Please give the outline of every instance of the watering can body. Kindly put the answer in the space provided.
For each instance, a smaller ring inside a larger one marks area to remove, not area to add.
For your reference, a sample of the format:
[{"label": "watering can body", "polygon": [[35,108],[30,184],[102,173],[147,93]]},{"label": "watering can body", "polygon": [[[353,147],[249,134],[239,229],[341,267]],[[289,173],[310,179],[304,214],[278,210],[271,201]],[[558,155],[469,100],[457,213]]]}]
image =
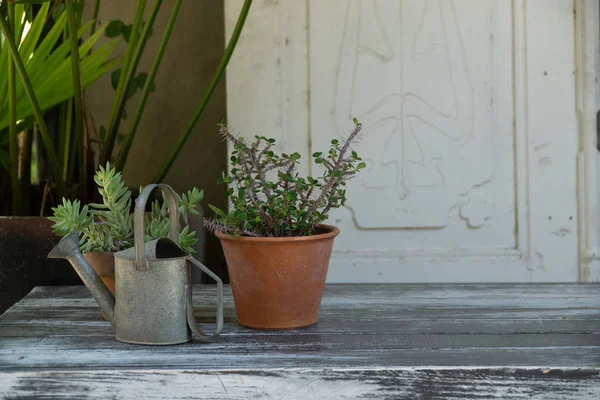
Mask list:
[{"label": "watering can body", "polygon": [[[191,305],[187,304],[186,288],[188,284],[189,268],[186,260],[189,255],[181,250],[175,243],[168,239],[160,239],[145,243],[147,269],[136,269],[134,248],[115,253],[115,291],[116,295],[115,310],[115,321],[116,339],[128,343],[161,345],[183,343],[192,340],[191,330],[188,325],[186,308]],[[170,254],[165,255],[165,247]]]},{"label": "watering can body", "polygon": [[[222,297],[222,283],[218,277],[188,253],[184,252],[177,243],[178,237],[178,210],[174,192],[168,185],[160,184],[145,187],[136,201],[134,216],[134,247],[115,253],[115,298],[95,273],[79,250],[78,241],[79,233],[74,233],[62,239],[48,256],[52,258],[66,258],[73,266],[98,303],[101,309],[115,328],[117,340],[133,344],[165,345],[183,343],[192,340],[192,333],[199,337],[207,337],[220,334],[223,324]],[[195,265],[217,282],[217,324],[214,335],[205,334],[196,324],[193,311],[189,264]],[[171,229],[171,238],[163,238],[144,243],[143,216],[146,202],[152,190],[158,186],[166,192],[169,203]]]}]

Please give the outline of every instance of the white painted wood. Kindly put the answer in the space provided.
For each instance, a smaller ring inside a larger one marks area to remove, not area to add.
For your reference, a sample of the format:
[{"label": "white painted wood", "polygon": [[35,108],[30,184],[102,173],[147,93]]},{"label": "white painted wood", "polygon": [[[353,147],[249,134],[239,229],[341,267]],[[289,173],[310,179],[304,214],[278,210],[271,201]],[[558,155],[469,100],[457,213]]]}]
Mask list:
[{"label": "white painted wood", "polygon": [[[598,16],[583,24],[575,19],[573,1],[435,0],[283,0],[258,2],[250,14],[240,44],[228,70],[228,123],[247,135],[259,133],[281,139],[286,151],[299,151],[304,155],[327,148],[329,140],[349,130],[354,115],[364,124],[364,136],[358,150],[369,165],[349,187],[347,207],[331,214],[330,222],[343,229],[336,242],[328,276],[329,282],[568,282],[595,280],[579,260],[581,252],[591,260],[598,239],[596,222],[580,228],[596,214],[595,159],[589,153],[578,172],[583,139],[590,141],[592,105],[590,99],[591,55],[598,41],[592,25]],[[226,25],[231,32],[241,0],[227,0]],[[592,1],[576,0],[575,9],[598,11]],[[319,173],[318,165],[303,166],[311,174]]]},{"label": "white painted wood", "polygon": [[[226,285],[224,296],[225,328],[220,338],[170,346],[143,346],[117,342],[109,322],[102,319],[98,307],[85,287],[38,287],[0,317],[0,397],[8,399],[34,398],[123,399],[189,398],[232,399],[270,398],[276,399],[433,398],[453,399],[484,398],[530,398],[596,399],[600,394],[600,349],[597,337],[600,332],[600,288],[595,285],[327,285],[318,323],[308,328],[278,331],[262,331],[243,328],[237,324],[230,288]],[[213,320],[214,285],[197,285],[193,295],[196,318],[203,323]]]},{"label": "white painted wood", "polygon": [[501,369],[438,369],[434,368],[422,369],[409,368],[403,369],[386,368],[363,370],[348,370],[336,368],[317,372],[304,370],[271,370],[258,373],[254,371],[205,371],[178,369],[159,370],[71,371],[0,373],[0,392],[6,399],[37,398],[53,398],[110,399],[206,399],[217,400],[221,399],[324,400],[375,398],[398,399],[408,398],[447,399],[461,400],[466,398],[535,399],[559,398],[563,399],[594,400],[600,398],[600,379],[595,371],[563,370],[548,369],[544,371],[513,368]]},{"label": "white painted wood", "polygon": [[[258,134],[278,138],[277,147],[280,152],[292,148],[305,155],[308,150],[307,135],[310,109],[306,106],[309,102],[307,51],[307,6],[304,1],[268,0],[254,2],[227,70],[227,83],[228,123],[237,131],[251,137]],[[226,28],[226,36],[230,37],[242,6],[243,1],[227,0],[225,4]]]},{"label": "white painted wood", "polygon": [[578,159],[578,185],[579,206],[580,266],[579,277],[582,282],[600,282],[600,247],[598,231],[600,228],[598,208],[600,204],[598,200],[600,185],[598,184],[600,163],[600,158],[597,143],[597,113],[600,109],[600,82],[598,81],[600,68],[600,7],[598,2],[593,0],[576,0],[574,6],[576,29],[575,55],[576,57],[577,109],[579,120],[579,129],[580,143]]}]

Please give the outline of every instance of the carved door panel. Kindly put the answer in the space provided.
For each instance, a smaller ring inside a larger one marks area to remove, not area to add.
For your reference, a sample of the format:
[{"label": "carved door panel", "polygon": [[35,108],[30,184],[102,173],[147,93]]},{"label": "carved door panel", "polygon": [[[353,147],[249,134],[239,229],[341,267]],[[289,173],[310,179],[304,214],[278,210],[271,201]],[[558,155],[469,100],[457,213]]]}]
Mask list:
[{"label": "carved door panel", "polygon": [[[331,139],[351,129],[354,116],[364,124],[363,140],[356,149],[369,166],[349,185],[347,206],[332,213],[329,222],[341,227],[330,266],[329,282],[393,282],[576,281],[578,260],[576,175],[577,131],[575,112],[572,2],[481,0],[374,0],[282,1],[256,4],[228,75],[229,122],[243,131],[265,132],[280,139],[282,148],[302,150],[305,155],[326,149]],[[304,171],[319,175],[319,165],[306,165]],[[235,4],[227,6],[228,20],[235,14]]]}]

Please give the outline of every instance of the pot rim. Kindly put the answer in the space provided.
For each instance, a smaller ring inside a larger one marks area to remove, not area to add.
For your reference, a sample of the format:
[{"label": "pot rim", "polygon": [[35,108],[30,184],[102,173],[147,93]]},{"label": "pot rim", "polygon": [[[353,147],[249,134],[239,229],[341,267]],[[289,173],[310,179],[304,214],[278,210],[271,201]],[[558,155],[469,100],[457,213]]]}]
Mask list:
[{"label": "pot rim", "polygon": [[340,233],[340,229],[334,226],[325,224],[316,225],[327,232],[308,236],[275,237],[263,237],[237,236],[235,239],[232,235],[225,234],[218,230],[214,230],[214,234],[221,240],[234,241],[238,242],[267,243],[297,242],[315,241],[335,238]]}]

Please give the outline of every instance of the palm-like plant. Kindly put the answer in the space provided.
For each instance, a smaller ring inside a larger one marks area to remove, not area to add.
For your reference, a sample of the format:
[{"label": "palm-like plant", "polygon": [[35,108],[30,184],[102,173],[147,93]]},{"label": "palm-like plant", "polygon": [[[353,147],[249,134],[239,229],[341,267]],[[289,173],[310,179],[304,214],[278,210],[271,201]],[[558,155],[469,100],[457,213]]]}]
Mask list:
[{"label": "palm-like plant", "polygon": [[[52,16],[52,2],[42,2],[32,19],[35,1],[0,3],[0,166],[10,172],[12,193],[12,211],[15,215],[20,213],[22,183],[18,174],[18,153],[29,154],[17,144],[17,134],[37,122],[39,131],[47,157],[51,164],[58,194],[65,195],[65,180],[70,159],[75,153],[76,138],[69,129],[59,130],[56,142],[50,135],[44,119],[44,111],[68,99],[74,98],[78,87],[85,89],[121,61],[110,57],[118,41],[111,41],[95,49],[93,47],[103,30],[98,30],[83,40],[83,35],[95,26],[95,21],[90,21],[76,30],[69,22],[70,14],[65,10],[57,16],[52,27],[48,31],[44,31]],[[79,71],[75,80],[72,65],[73,54],[78,60]],[[8,152],[3,148],[8,142],[9,148]],[[74,41],[60,40],[73,37]],[[76,31],[76,35],[68,34]]]},{"label": "palm-like plant", "polygon": [[[24,32],[18,49],[41,109],[45,110],[61,102],[73,97],[73,85],[69,41],[64,41],[57,46],[58,41],[62,38],[67,22],[67,13],[63,12],[48,32],[42,36],[44,25],[49,15],[50,2],[43,4],[30,25],[26,22],[25,4],[15,4],[15,11],[15,31],[23,31],[26,25],[29,29]],[[82,87],[86,89],[104,74],[119,64],[121,60],[111,58],[112,52],[119,41],[113,40],[99,47],[88,54],[105,29],[101,28],[79,44],[79,53]],[[23,120],[33,117],[34,113],[26,94],[22,80],[18,79],[16,83],[16,97],[17,119]],[[8,78],[8,46],[3,46],[0,52],[0,93],[6,93]],[[8,100],[5,95],[0,97],[0,131],[8,126]],[[77,31],[77,39],[81,40],[95,22],[89,21]]]},{"label": "palm-like plant", "polygon": [[[146,13],[147,0],[137,0],[133,3],[136,9],[133,25],[125,25],[120,21],[113,21],[112,28],[120,26],[127,45],[123,60],[114,60],[110,58],[115,45],[115,40],[93,50],[94,44],[102,33],[102,29],[95,31],[101,0],[95,0],[93,4],[93,20],[81,25],[83,0],[0,0],[0,167],[8,168],[11,180],[12,214],[20,215],[21,188],[27,179],[19,175],[17,165],[24,164],[22,154],[29,154],[18,141],[18,133],[36,124],[52,174],[46,188],[53,189],[54,199],[74,196],[67,192],[68,184],[83,183],[83,200],[89,202],[86,171],[93,169],[93,156],[88,147],[90,136],[86,124],[83,92],[91,84],[115,65],[122,63],[115,85],[116,92],[106,129],[102,128],[98,131],[100,150],[100,165],[115,159],[117,170],[122,171],[125,164],[149,95],[153,90],[155,77],[158,70],[183,0],[174,0],[170,17],[149,73],[138,73],[138,66],[163,0],[152,0],[151,9]],[[252,0],[244,0],[238,21],[216,71],[195,113],[178,140],[167,161],[154,178],[155,182],[162,181],[187,140],[206,107],[221,78],[235,48],[249,10]],[[125,133],[122,147],[118,148],[117,139],[126,103],[136,85],[143,90],[134,115]],[[57,103],[59,117],[55,137],[51,136],[45,120],[44,112]],[[47,33],[44,29],[51,15],[57,20]],[[33,10],[32,3],[43,3],[36,10],[35,18],[26,18]],[[27,21],[31,21],[29,29],[24,29]],[[82,38],[89,30],[90,34],[86,40]]]}]

